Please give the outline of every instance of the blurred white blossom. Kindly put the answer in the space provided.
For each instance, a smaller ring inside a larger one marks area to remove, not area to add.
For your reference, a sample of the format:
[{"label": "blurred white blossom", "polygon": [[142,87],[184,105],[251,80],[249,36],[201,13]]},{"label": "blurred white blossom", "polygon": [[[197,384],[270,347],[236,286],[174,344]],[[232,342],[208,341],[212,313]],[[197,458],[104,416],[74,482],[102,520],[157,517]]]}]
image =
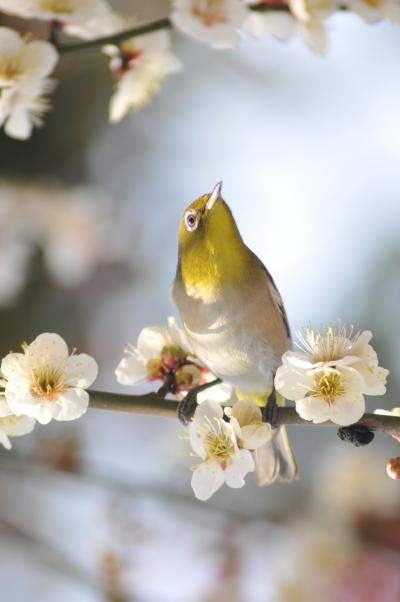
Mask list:
[{"label": "blurred white blossom", "polygon": [[97,10],[93,16],[83,21],[75,22],[66,22],[63,26],[63,30],[66,34],[88,40],[118,33],[132,27],[137,23],[137,19],[133,16],[123,16],[113,11],[109,5],[104,4],[101,10]]},{"label": "blurred white blossom", "polygon": [[201,500],[207,500],[221,487],[224,482],[230,487],[235,488],[243,487],[245,483],[244,478],[248,472],[254,471],[254,463],[250,450],[239,448],[233,426],[223,419],[223,410],[218,403],[211,401],[204,401],[196,410],[192,421],[189,426],[190,443],[194,452],[202,461],[198,466],[194,467],[191,484],[196,497]]},{"label": "blurred white blossom", "polygon": [[344,0],[343,5],[361,17],[368,23],[373,23],[383,19],[389,20],[394,23],[400,24],[400,4],[399,0]]},{"label": "blurred white blossom", "polygon": [[137,111],[148,105],[155,94],[159,92],[162,82],[168,75],[179,72],[182,68],[181,61],[170,51],[170,37],[168,33],[163,31],[132,38],[125,41],[120,46],[110,45],[104,46],[103,52],[111,57],[110,67],[118,79],[116,90],[110,102],[110,122],[115,123],[120,121],[131,111]]},{"label": "blurred white blossom", "polygon": [[323,516],[323,521],[329,525],[338,524],[345,526],[351,523],[356,523],[361,516],[371,515],[383,517],[396,515],[400,507],[400,490],[388,480],[383,470],[384,462],[384,456],[381,450],[374,447],[359,449],[348,446],[333,446],[323,450],[313,471],[314,484],[312,489],[313,497],[310,509],[310,516]]},{"label": "blurred white blossom", "polygon": [[6,449],[10,450],[12,446],[11,443],[10,438],[17,436],[22,436],[30,433],[34,429],[35,423],[34,419],[27,416],[19,416],[11,415],[9,416],[0,418],[0,444],[4,446]]},{"label": "blurred white blossom", "polygon": [[174,26],[183,33],[216,49],[225,49],[234,47],[239,45],[242,38],[240,32],[245,22],[247,15],[246,8],[241,0],[173,0],[173,10],[170,17]]},{"label": "blurred white blossom", "polygon": [[4,125],[5,132],[11,137],[23,140],[30,137],[33,127],[40,127],[42,123],[42,116],[49,108],[49,101],[43,97],[50,92],[55,84],[47,78],[54,69],[58,59],[58,55],[54,46],[46,41],[25,39],[12,29],[0,27],[0,126]]},{"label": "blurred white blossom", "polygon": [[259,38],[267,35],[271,35],[282,41],[286,41],[296,35],[300,36],[310,49],[319,54],[325,54],[327,47],[327,40],[325,23],[325,19],[333,12],[336,7],[336,3],[331,0],[289,0],[289,12],[272,10],[264,12],[252,11],[249,17],[249,25],[250,33],[255,37]]},{"label": "blurred white blossom", "polygon": [[122,260],[122,242],[112,235],[117,218],[111,212],[110,200],[100,191],[90,187],[78,186],[68,189],[50,184],[14,184],[0,182],[0,276],[2,284],[0,291],[0,305],[10,302],[21,289],[25,281],[31,257],[37,249],[41,249],[45,265],[56,284],[65,288],[81,285],[100,264]]},{"label": "blurred white blossom", "polygon": [[278,368],[275,379],[275,385],[278,391],[288,399],[296,401],[296,410],[305,419],[319,423],[330,419],[340,425],[347,425],[357,421],[365,411],[364,394],[373,395],[382,395],[386,390],[387,369],[379,367],[377,355],[369,343],[373,334],[369,331],[360,332],[354,335],[344,327],[336,329],[330,324],[322,332],[314,330],[310,327],[298,332],[300,352],[287,351],[282,358],[283,364]]},{"label": "blurred white blossom", "polygon": [[24,18],[30,19],[34,18],[51,21],[56,21],[62,23],[83,23],[102,16],[106,11],[110,9],[107,0],[0,0],[0,10],[6,13]]},{"label": "blurred white blossom", "polygon": [[96,380],[98,369],[95,360],[86,354],[70,355],[65,341],[58,334],[48,333],[40,334],[31,344],[23,344],[23,353],[10,353],[1,361],[1,373],[5,383],[5,399],[13,413],[18,416],[30,416],[45,425],[53,419],[62,421],[77,419],[85,413],[88,407],[89,395],[86,389]]},{"label": "blurred white blossom", "polygon": [[[212,374],[190,350],[184,331],[178,327],[174,317],[169,317],[167,327],[146,327],[140,332],[137,343],[137,347],[130,345],[125,349],[126,355],[119,363],[115,371],[118,383],[132,387],[145,381],[158,381],[165,384],[170,373],[174,373],[174,381],[171,387],[171,392],[177,396],[195,387],[215,379]],[[199,393],[197,399],[199,403],[211,397],[213,400],[223,402],[231,398],[233,389],[228,385],[221,383]]]}]

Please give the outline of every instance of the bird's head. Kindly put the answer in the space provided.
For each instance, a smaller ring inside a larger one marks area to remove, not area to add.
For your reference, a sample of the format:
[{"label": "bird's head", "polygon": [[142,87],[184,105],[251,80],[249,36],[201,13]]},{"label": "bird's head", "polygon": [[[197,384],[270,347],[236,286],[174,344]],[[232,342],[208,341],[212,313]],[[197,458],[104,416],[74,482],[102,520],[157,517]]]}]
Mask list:
[{"label": "bird's head", "polygon": [[189,205],[182,216],[179,229],[179,248],[178,275],[187,287],[199,291],[214,291],[220,287],[237,281],[241,278],[245,270],[248,257],[248,250],[242,239],[230,209],[221,196],[222,181],[214,187],[210,194],[203,195]]}]

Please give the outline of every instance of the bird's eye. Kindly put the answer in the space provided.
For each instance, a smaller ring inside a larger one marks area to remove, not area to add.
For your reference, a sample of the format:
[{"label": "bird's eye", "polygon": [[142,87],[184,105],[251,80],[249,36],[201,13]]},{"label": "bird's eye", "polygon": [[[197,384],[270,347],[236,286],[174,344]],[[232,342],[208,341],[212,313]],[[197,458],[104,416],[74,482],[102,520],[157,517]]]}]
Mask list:
[{"label": "bird's eye", "polygon": [[196,213],[191,211],[190,211],[188,212],[187,212],[184,219],[187,230],[191,232],[193,231],[197,228],[198,224],[198,218]]}]

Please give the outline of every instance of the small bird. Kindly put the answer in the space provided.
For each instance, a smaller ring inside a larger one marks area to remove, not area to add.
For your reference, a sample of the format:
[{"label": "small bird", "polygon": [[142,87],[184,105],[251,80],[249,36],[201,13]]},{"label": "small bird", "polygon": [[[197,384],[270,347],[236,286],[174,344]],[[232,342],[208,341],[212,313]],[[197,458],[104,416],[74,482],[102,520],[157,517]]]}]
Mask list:
[{"label": "small bird", "polygon": [[[261,261],[244,243],[230,209],[221,196],[222,182],[214,187],[211,193],[201,196],[187,207],[180,221],[178,263],[173,288],[173,298],[179,312],[186,335],[194,352],[217,377],[233,386],[239,398],[254,398],[260,406],[266,406],[267,402],[283,405],[285,401],[274,392],[274,375],[281,362],[282,354],[292,347],[289,325],[281,297],[272,277]],[[261,486],[270,484],[277,478],[290,481],[296,478],[297,468],[285,429],[282,425],[274,433],[273,439],[257,451],[255,460],[257,483]]]}]

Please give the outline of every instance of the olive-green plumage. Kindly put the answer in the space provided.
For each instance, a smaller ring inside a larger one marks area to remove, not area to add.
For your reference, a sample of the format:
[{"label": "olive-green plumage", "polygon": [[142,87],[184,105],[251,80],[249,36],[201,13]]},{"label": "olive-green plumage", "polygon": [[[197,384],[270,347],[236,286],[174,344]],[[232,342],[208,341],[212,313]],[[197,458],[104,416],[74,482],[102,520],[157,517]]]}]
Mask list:
[{"label": "olive-green plumage", "polygon": [[[271,276],[260,260],[244,243],[229,207],[221,197],[219,183],[210,195],[203,195],[188,206],[180,222],[178,264],[173,289],[173,296],[182,320],[185,331],[193,350],[215,375],[234,386],[239,397],[253,397],[263,406],[272,389],[274,373],[280,364],[283,353],[291,347],[290,333],[282,300]],[[296,467],[284,429],[280,428],[272,442],[257,452],[256,470],[259,484],[268,484],[278,476],[289,481],[296,477]]]}]

